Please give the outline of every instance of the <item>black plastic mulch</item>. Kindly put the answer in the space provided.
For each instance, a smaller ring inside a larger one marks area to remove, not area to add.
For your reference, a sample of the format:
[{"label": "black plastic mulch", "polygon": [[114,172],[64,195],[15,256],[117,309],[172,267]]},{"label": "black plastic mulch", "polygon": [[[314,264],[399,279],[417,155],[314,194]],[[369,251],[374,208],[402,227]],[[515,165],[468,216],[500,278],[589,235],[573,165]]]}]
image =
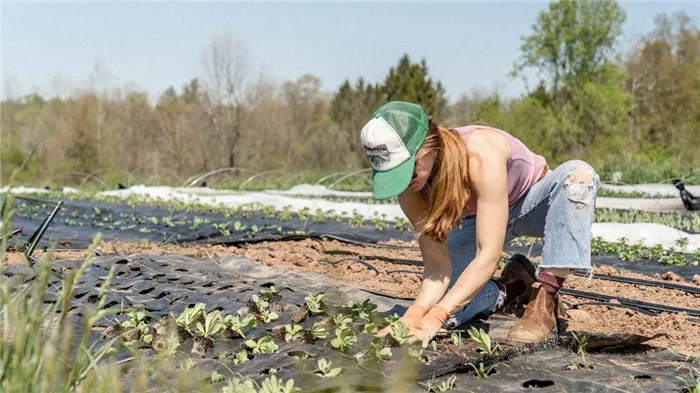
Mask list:
[{"label": "black plastic mulch", "polygon": [[[288,271],[265,266],[242,256],[223,260],[198,260],[177,256],[135,256],[128,257],[106,256],[96,258],[79,281],[72,300],[71,316],[80,317],[84,305],[97,302],[99,289],[112,266],[116,266],[116,274],[106,294],[106,307],[145,309],[151,324],[170,314],[177,315],[187,307],[203,301],[207,311],[218,309],[228,316],[250,308],[249,298],[272,285],[281,290],[282,305],[286,307],[277,321],[261,325],[247,332],[247,339],[258,339],[271,333],[271,328],[289,323],[307,294],[323,290],[326,294],[324,301],[334,315],[350,300],[358,302],[368,299],[376,303],[382,315],[403,311],[407,303],[371,294],[321,275]],[[651,350],[643,344],[651,337],[588,334],[589,361],[595,368],[570,371],[566,368],[582,360],[576,353],[576,342],[568,335],[550,343],[519,348],[503,345],[504,351],[494,356],[478,354],[466,333],[462,333],[465,345],[454,346],[442,338],[436,350],[424,350],[424,361],[410,373],[420,384],[435,376],[438,382],[456,376],[455,391],[518,391],[528,388],[541,388],[547,391],[596,391],[603,392],[636,391],[680,392],[683,383],[677,378],[695,367],[689,360],[668,351]],[[261,381],[269,369],[275,369],[278,377],[295,380],[304,392],[339,391],[341,384],[372,391],[402,383],[396,379],[397,371],[406,369],[399,356],[400,348],[393,348],[395,354],[388,363],[359,363],[352,357],[369,344],[370,337],[360,333],[358,342],[345,356],[327,346],[335,331],[332,327],[330,338],[306,344],[287,343],[277,338],[278,351],[273,354],[257,354],[247,363],[236,365],[219,357],[222,353],[230,355],[240,350],[243,339],[228,340],[218,336],[213,350],[202,357],[191,353],[192,339],[185,341],[178,349],[178,358],[183,362],[188,358],[194,358],[201,369],[216,372],[226,377],[232,377],[229,369],[243,376]],[[487,331],[495,342],[503,342],[506,332],[515,320],[513,316],[496,314],[475,324]],[[343,366],[349,379],[323,379],[302,370],[313,371],[320,357],[333,361],[334,367]],[[8,266],[2,274],[32,282],[33,269],[25,266]],[[78,268],[79,261],[56,261],[52,269],[59,274]],[[481,365],[496,374],[479,379],[472,369]],[[137,346],[148,356],[154,352],[147,343],[141,342]],[[322,317],[311,317],[300,324],[307,329]],[[409,384],[401,391],[426,391],[418,385]],[[99,343],[104,342],[100,331],[94,331],[91,339]],[[107,328],[114,322],[106,319],[97,324]],[[129,354],[123,350],[119,358],[126,361],[127,369]],[[57,290],[47,294],[47,300],[53,300]],[[128,316],[123,313],[116,318],[123,322]],[[53,278],[53,284],[58,286],[58,278]]]}]

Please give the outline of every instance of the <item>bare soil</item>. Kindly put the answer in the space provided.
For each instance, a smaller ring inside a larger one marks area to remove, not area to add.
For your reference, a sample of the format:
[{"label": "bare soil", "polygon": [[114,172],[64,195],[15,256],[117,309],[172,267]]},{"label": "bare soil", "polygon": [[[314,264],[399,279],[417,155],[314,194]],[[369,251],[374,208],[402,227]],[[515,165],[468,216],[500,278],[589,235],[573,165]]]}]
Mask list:
[{"label": "bare soil", "polygon": [[[387,249],[349,245],[334,241],[303,240],[295,242],[266,242],[248,245],[244,248],[202,245],[182,247],[176,246],[159,246],[148,242],[130,243],[103,243],[98,248],[106,254],[121,255],[145,254],[160,255],[176,254],[200,259],[244,255],[266,265],[308,272],[321,273],[366,289],[398,297],[415,297],[420,289],[422,266],[398,264],[375,258],[380,257],[421,261],[420,251]],[[649,316],[624,308],[605,306],[583,306],[567,311],[564,321],[568,331],[584,330],[606,333],[633,333],[650,336],[660,333],[667,335],[648,342],[652,346],[668,348],[684,355],[700,356],[700,323],[694,322],[684,314],[661,314],[655,317]],[[700,296],[677,290],[634,285],[596,279],[595,274],[622,276],[664,282],[671,281],[686,285],[700,287],[698,280],[686,281],[672,274],[664,274],[651,277],[605,266],[594,268],[594,277],[589,281],[587,277],[569,276],[564,285],[569,288],[655,303],[700,310]],[[53,259],[69,259],[84,258],[84,253],[58,253],[53,254]],[[18,253],[6,253],[5,263],[22,263],[23,256]],[[562,295],[563,300],[569,303],[580,303],[587,300]],[[356,261],[343,260],[363,255],[363,261],[374,268]],[[400,242],[392,241],[392,245],[417,246],[415,242]],[[323,251],[347,251],[349,255],[328,254]],[[532,257],[533,262],[539,262],[537,257]],[[37,257],[41,257],[41,252],[37,252]]]}]

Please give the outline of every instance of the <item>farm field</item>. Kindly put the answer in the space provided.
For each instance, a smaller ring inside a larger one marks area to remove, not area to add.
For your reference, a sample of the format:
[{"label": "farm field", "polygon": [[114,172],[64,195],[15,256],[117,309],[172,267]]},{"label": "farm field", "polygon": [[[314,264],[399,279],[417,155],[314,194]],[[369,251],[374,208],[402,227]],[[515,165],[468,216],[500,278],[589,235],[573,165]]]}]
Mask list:
[{"label": "farm field", "polygon": [[[86,305],[112,311],[93,320],[86,340],[96,349],[109,345],[114,353],[103,356],[121,369],[123,384],[136,384],[143,359],[157,360],[164,369],[150,369],[151,377],[190,373],[207,381],[205,391],[295,391],[312,392],[343,391],[343,386],[361,390],[432,391],[475,391],[506,386],[513,389],[555,387],[568,391],[594,388],[604,391],[679,391],[692,385],[700,352],[700,253],[693,237],[698,233],[698,214],[686,211],[652,212],[600,208],[594,225],[612,226],[592,239],[594,276],[574,275],[567,281],[560,297],[562,308],[558,338],[544,345],[512,347],[505,344],[505,334],[523,311],[520,305],[442,333],[431,348],[401,345],[402,338],[381,341],[372,334],[400,314],[418,292],[423,264],[409,224],[396,213],[394,204],[371,204],[359,193],[301,186],[287,190],[231,193],[221,190],[142,187],[88,194],[79,192],[62,193],[28,189],[14,189],[14,227],[23,230],[10,239],[3,272],[5,279],[37,284],[24,252],[30,236],[61,200],[62,204],[32,256],[36,267],[44,260],[54,273],[82,270],[64,310],[79,332]],[[518,252],[538,263],[542,245],[541,239],[515,238],[505,246],[503,260]],[[639,225],[654,225],[680,237],[668,240],[658,230],[635,243],[623,231],[640,234]],[[48,278],[48,286],[61,286],[56,276]],[[44,294],[46,301],[57,300],[56,292]],[[88,250],[97,232],[101,241]],[[87,256],[95,259],[79,268]]]}]

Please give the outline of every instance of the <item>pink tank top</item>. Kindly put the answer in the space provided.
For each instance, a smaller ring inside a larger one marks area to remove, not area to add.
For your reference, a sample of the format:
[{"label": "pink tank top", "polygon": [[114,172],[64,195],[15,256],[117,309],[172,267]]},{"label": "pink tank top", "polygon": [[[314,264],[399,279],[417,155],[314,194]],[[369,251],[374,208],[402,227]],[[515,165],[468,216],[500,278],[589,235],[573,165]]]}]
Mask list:
[{"label": "pink tank top", "polygon": [[[487,129],[498,132],[507,138],[510,144],[511,150],[511,155],[507,165],[507,178],[508,200],[511,205],[524,196],[531,186],[538,182],[546,165],[545,158],[530,151],[522,142],[505,131],[492,127],[477,125],[470,125],[453,129],[459,133],[466,144],[473,131],[477,129]],[[476,194],[472,192],[464,210],[464,215],[470,215],[476,213],[476,205],[477,201]]]}]

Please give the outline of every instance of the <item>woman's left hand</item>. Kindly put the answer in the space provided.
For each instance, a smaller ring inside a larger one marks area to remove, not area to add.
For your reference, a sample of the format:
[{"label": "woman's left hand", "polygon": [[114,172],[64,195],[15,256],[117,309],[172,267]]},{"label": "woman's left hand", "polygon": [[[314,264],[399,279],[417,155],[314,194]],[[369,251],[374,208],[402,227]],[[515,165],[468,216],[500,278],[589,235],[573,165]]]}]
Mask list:
[{"label": "woman's left hand", "polygon": [[428,313],[423,316],[416,327],[410,330],[411,336],[408,341],[411,344],[420,342],[423,348],[427,348],[427,347],[431,340],[435,337],[442,327],[447,319],[450,317],[450,313],[441,306],[434,305]]}]

